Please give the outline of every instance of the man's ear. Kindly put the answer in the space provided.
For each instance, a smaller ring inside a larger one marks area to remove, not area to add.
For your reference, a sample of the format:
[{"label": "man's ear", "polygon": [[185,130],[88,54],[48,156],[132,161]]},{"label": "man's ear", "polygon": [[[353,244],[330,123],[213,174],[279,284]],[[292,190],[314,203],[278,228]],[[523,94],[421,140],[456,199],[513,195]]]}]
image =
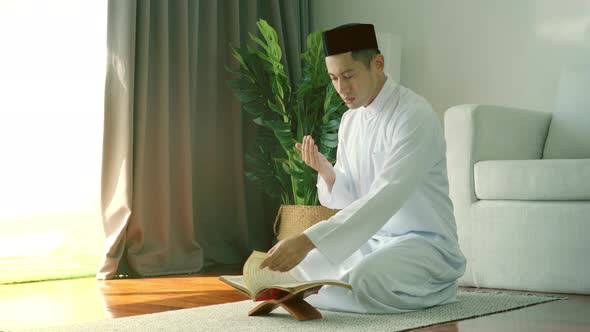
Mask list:
[{"label": "man's ear", "polygon": [[374,56],[373,63],[378,73],[382,73],[384,70],[385,60],[384,62],[384,57],[382,54],[378,54]]}]

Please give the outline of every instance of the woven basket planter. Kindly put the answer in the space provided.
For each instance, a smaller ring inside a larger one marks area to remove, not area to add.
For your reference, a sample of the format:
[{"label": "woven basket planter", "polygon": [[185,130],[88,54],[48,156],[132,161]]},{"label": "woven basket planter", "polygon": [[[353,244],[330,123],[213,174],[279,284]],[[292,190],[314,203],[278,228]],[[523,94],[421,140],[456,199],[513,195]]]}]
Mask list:
[{"label": "woven basket planter", "polygon": [[320,221],[328,219],[340,210],[330,209],[323,206],[295,205],[281,205],[277,214],[274,225],[274,233],[278,241],[280,241],[289,236],[302,233],[306,229]]}]

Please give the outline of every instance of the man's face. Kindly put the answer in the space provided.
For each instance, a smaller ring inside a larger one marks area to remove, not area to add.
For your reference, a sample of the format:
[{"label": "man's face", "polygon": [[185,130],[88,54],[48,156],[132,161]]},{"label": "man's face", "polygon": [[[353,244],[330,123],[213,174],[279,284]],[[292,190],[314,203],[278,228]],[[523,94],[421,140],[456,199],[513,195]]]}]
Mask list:
[{"label": "man's face", "polygon": [[347,106],[351,109],[369,105],[375,98],[378,92],[378,74],[383,70],[377,63],[376,59],[383,56],[379,55],[371,61],[371,70],[365,66],[363,62],[354,60],[350,52],[333,55],[325,58],[327,69],[333,84],[336,90]]}]

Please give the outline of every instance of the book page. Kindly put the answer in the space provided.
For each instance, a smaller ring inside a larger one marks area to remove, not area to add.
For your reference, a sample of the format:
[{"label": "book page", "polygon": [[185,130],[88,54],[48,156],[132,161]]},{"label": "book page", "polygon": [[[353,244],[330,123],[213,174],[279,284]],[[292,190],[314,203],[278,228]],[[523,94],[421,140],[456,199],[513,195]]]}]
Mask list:
[{"label": "book page", "polygon": [[242,275],[223,275],[225,276],[220,276],[219,279],[220,280],[230,285],[243,293],[249,297],[253,297],[253,294],[249,291],[247,286]]},{"label": "book page", "polygon": [[229,276],[220,276],[223,278],[232,285],[237,288],[248,289],[248,288],[244,280],[243,276],[239,275],[233,275]]},{"label": "book page", "polygon": [[244,265],[243,272],[245,282],[251,292],[255,293],[260,290],[269,286],[286,284],[289,285],[295,285],[305,281],[296,278],[287,272],[271,271],[269,268],[259,269],[259,267],[269,254],[257,251],[254,250]]}]

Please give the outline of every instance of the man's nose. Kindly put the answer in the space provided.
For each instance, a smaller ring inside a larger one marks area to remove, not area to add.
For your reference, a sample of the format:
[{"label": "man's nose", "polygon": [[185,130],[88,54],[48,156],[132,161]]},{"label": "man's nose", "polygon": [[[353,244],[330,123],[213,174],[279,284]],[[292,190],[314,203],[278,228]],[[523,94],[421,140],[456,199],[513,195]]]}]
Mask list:
[{"label": "man's nose", "polygon": [[350,88],[350,84],[344,80],[343,79],[339,79],[338,81],[338,85],[337,89],[340,94],[349,92]]}]

